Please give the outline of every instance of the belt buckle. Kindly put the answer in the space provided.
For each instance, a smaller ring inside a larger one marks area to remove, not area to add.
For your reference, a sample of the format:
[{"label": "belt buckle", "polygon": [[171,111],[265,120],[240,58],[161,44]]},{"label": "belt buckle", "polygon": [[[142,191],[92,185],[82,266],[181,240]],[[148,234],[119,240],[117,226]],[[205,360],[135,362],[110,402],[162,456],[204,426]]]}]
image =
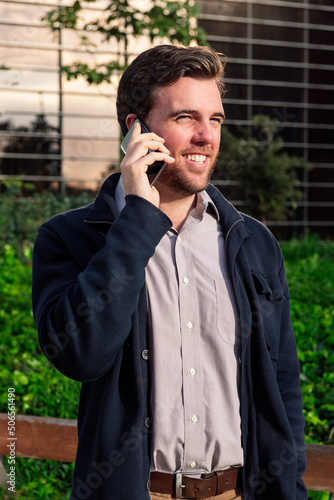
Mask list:
[{"label": "belt buckle", "polygon": [[182,484],[182,472],[176,472],[175,475],[176,476],[175,481],[175,496],[178,498],[184,499],[185,498],[189,498],[184,496],[183,495],[183,490],[185,487],[186,486]]}]

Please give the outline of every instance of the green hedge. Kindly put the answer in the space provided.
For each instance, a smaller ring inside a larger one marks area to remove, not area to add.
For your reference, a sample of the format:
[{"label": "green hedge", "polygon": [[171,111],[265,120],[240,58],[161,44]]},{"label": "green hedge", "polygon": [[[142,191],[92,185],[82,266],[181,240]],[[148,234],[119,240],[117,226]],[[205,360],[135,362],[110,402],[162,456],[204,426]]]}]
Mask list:
[{"label": "green hedge", "polygon": [[292,320],[297,341],[298,353],[301,366],[301,381],[306,421],[306,440],[310,442],[334,444],[334,349],[334,242],[321,242],[314,237],[301,242],[295,240],[281,245],[286,261],[286,269],[290,290]]},{"label": "green hedge", "polygon": [[[54,210],[60,211],[82,204],[83,198],[74,200],[69,198],[63,204],[59,198],[52,196],[31,199],[25,202],[12,196],[10,200],[1,200],[0,219],[5,220],[7,234],[2,233],[0,241],[0,375],[2,390],[0,396],[0,412],[7,412],[7,387],[15,387],[17,400],[17,413],[65,418],[76,418],[80,384],[64,377],[53,368],[40,351],[31,310],[31,260],[33,241],[39,224]],[[334,416],[334,287],[334,243],[321,241],[314,237],[300,241],[294,240],[281,244],[286,263],[287,275],[290,287],[292,318],[297,341],[299,358],[301,363],[301,382],[304,400],[304,409],[306,420],[306,438],[308,442],[333,444]],[[63,500],[69,496],[73,464],[17,458],[17,498],[29,500]],[[309,495],[314,500],[328,500],[330,495],[320,492]],[[0,500],[5,499],[5,491],[1,490]],[[85,196],[85,202],[91,201]]]},{"label": "green hedge", "polygon": [[[18,258],[13,248],[6,245],[2,250],[0,262],[0,377],[2,390],[0,394],[0,411],[7,413],[7,388],[15,388],[17,414],[24,414],[65,418],[75,418],[79,395],[79,384],[59,374],[41,353],[39,346],[31,309],[31,249],[26,249],[22,252],[25,262]],[[70,487],[73,470],[73,464],[17,458],[15,463],[16,469],[16,498],[23,500],[42,500],[46,499],[63,500],[70,497]],[[5,490],[1,490],[0,499],[5,500]]]},{"label": "green hedge", "polygon": [[39,226],[55,214],[83,206],[93,201],[92,196],[84,192],[77,196],[63,196],[58,193],[49,192],[35,193],[29,196],[21,196],[31,189],[34,193],[34,186],[14,179],[11,181],[0,181],[0,190],[3,184],[6,188],[6,192],[0,195],[0,255],[6,243],[11,246],[19,257],[24,260],[24,252],[28,248],[32,249],[33,245]]},{"label": "green hedge", "polygon": [[[0,394],[0,412],[7,412],[7,387],[14,387],[16,395],[16,413],[63,418],[76,418],[79,396],[80,384],[65,377],[55,370],[41,352],[38,343],[37,334],[31,310],[31,261],[33,244],[39,225],[56,213],[71,209],[91,202],[92,198],[85,193],[77,197],[64,197],[51,193],[45,193],[25,198],[21,197],[23,185],[20,181],[7,183],[7,194],[1,194],[0,205],[0,332],[0,377],[2,390]],[[70,497],[73,464],[22,458],[16,458],[16,498],[23,500],[63,500]],[[7,488],[0,489],[0,500],[7,500]]]}]

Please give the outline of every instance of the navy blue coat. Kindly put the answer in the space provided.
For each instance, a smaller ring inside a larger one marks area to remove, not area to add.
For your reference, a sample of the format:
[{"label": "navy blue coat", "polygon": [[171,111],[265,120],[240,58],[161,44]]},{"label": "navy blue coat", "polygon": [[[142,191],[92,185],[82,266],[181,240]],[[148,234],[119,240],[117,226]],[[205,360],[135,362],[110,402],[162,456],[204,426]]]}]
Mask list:
[{"label": "navy blue coat", "polygon": [[[131,195],[126,198],[126,207],[117,215],[114,194],[119,174],[114,174],[105,181],[94,203],[80,209],[57,215],[41,226],[35,244],[33,264],[33,308],[41,347],[46,356],[61,373],[82,383],[78,417],[79,443],[73,481],[71,500],[149,500],[149,449],[152,424],[149,402],[150,373],[147,355],[148,344],[145,281],[145,267],[162,237],[171,226],[171,221],[165,214],[144,199]],[[227,260],[237,300],[242,337],[241,400],[242,439],[244,454],[244,500],[307,500],[307,492],[301,477],[305,471],[304,426],[297,354],[290,316],[289,295],[281,252],[275,239],[266,227],[249,216],[241,215],[211,184],[207,190],[219,210],[226,244]]]}]

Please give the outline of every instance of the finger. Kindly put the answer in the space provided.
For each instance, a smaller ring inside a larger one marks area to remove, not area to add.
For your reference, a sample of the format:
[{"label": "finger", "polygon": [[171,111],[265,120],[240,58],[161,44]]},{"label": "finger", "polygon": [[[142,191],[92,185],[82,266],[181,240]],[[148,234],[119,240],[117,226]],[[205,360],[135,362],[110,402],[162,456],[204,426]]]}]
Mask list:
[{"label": "finger", "polygon": [[143,134],[139,134],[139,136],[136,136],[132,144],[129,143],[129,147],[125,156],[125,161],[130,163],[131,162],[135,162],[144,158],[148,155],[154,153],[161,153],[170,156],[170,152],[168,148],[163,145],[162,142],[155,140],[151,140],[149,141],[142,137]]},{"label": "finger", "polygon": [[156,141],[158,140],[150,140],[152,141],[148,141],[145,145],[146,145],[148,149],[146,150],[150,152],[154,151],[157,151],[168,154],[169,156],[170,152],[170,150],[161,142]]},{"label": "finger", "polygon": [[141,126],[139,123],[135,123],[133,127],[133,130],[128,144],[127,151],[133,147],[137,142],[138,144],[141,134]]},{"label": "finger", "polygon": [[166,140],[153,132],[142,132],[141,124],[137,122],[134,125],[130,143],[133,138],[138,138],[138,136],[144,140],[152,140],[164,143],[165,141]]},{"label": "finger", "polygon": [[131,139],[133,137],[135,137],[141,134],[141,127],[140,122],[139,124],[138,122],[134,124],[134,126],[132,135]]},{"label": "finger", "polygon": [[171,164],[175,162],[175,158],[174,158],[168,154],[156,152],[152,152],[142,158],[143,162],[144,163],[148,166],[152,165],[155,161],[164,162]]}]

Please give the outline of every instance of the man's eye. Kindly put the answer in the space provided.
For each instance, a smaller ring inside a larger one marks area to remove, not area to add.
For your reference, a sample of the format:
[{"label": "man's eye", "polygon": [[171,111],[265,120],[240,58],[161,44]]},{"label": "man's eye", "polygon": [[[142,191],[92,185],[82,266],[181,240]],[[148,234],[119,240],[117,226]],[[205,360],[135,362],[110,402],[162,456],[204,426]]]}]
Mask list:
[{"label": "man's eye", "polygon": [[177,121],[186,121],[191,120],[191,116],[189,115],[181,115],[177,117]]},{"label": "man's eye", "polygon": [[213,117],[211,120],[214,124],[218,126],[222,125],[223,121],[221,117]]}]

